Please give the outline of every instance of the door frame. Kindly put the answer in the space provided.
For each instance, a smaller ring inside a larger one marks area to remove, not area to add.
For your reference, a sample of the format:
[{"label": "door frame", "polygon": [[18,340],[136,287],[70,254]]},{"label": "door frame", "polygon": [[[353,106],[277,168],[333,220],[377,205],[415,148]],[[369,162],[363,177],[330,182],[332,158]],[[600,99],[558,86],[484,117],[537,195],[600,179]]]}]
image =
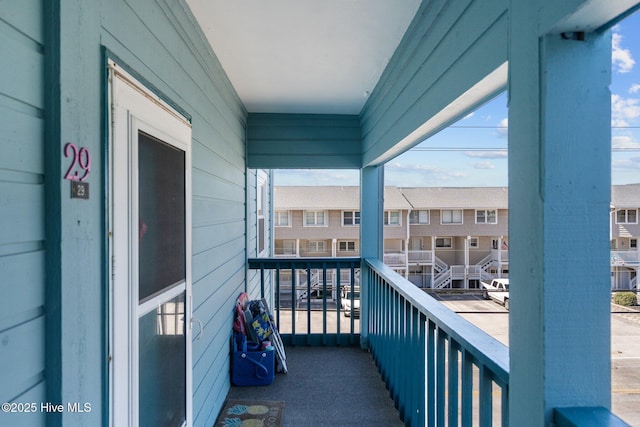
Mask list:
[{"label": "door frame", "polygon": [[[108,332],[109,424],[113,426],[127,426],[136,427],[138,423],[138,329],[139,315],[185,291],[184,321],[186,353],[185,373],[186,385],[185,394],[186,426],[191,427],[193,420],[192,383],[192,254],[191,127],[190,118],[173,107],[145,84],[111,60],[107,58],[108,70],[107,88],[109,133],[107,174],[108,191],[109,287]],[[142,304],[138,304],[138,288],[131,283],[137,283],[138,265],[138,246],[136,238],[139,232],[137,197],[137,145],[130,142],[136,141],[139,129],[183,151],[185,156],[185,284],[165,289],[160,297],[151,298]]]}]

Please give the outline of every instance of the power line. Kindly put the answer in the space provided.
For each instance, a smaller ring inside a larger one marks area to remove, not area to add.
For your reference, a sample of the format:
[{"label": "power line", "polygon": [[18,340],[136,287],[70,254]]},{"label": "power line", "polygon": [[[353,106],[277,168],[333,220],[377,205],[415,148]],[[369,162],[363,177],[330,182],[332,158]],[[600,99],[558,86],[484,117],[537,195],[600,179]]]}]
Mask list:
[{"label": "power line", "polygon": [[[508,148],[502,147],[415,147],[408,150],[411,151],[428,152],[433,151],[437,152],[442,151],[444,152],[471,151],[488,152],[493,151],[508,152]],[[619,147],[617,148],[612,148],[610,152],[640,152],[640,147]]]},{"label": "power line", "polygon": [[508,151],[508,149],[503,147],[499,148],[483,147],[484,148],[474,147],[415,147],[409,150],[412,151]]},{"label": "power line", "polygon": [[[469,129],[508,129],[508,126],[492,125],[451,125],[446,128]],[[640,129],[640,126],[611,126],[611,129]]]}]

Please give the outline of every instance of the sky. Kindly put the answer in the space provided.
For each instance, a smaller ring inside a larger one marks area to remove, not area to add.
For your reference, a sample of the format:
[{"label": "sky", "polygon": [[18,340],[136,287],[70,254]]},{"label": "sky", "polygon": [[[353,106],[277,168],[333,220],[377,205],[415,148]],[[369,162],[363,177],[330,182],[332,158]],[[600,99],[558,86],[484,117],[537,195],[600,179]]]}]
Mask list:
[{"label": "sky", "polygon": [[[507,135],[508,131],[507,94],[503,93],[456,123],[387,163],[385,167],[385,185],[412,187],[421,186],[453,187],[508,186],[508,170]],[[640,183],[640,13],[636,13],[624,20],[612,29],[612,82],[610,87],[612,95],[612,180],[613,185],[633,183]],[[275,185],[359,185],[359,172],[352,170],[276,170],[275,175]]]}]

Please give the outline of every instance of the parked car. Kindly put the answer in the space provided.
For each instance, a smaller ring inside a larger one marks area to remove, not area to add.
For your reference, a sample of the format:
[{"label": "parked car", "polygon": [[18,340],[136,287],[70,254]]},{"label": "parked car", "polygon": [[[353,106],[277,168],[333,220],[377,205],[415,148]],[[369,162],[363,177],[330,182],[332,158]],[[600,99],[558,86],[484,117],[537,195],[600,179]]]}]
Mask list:
[{"label": "parked car", "polygon": [[[350,287],[343,287],[341,291],[340,303],[343,310],[344,316],[349,317],[353,311],[354,317],[359,317],[360,313],[360,292],[357,287],[352,294]],[[353,307],[351,306],[353,301]]]},{"label": "parked car", "polygon": [[483,297],[486,299],[491,299],[501,304],[509,311],[509,278],[500,278],[498,279],[493,279],[490,283],[482,282],[481,283],[483,290]]}]

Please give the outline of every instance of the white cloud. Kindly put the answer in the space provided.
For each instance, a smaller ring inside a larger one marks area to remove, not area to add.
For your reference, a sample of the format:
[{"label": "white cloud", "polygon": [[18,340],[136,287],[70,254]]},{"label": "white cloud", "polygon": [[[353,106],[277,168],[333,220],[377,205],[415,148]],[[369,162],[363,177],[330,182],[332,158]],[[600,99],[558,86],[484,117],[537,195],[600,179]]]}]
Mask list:
[{"label": "white cloud", "polygon": [[499,137],[502,137],[507,138],[508,136],[508,118],[503,118],[498,124],[496,130]]},{"label": "white cloud", "polygon": [[495,169],[496,166],[492,163],[488,161],[486,161],[482,162],[470,163],[471,166],[476,169],[480,169],[484,170],[489,169]]},{"label": "white cloud", "polygon": [[626,159],[621,159],[612,161],[612,167],[615,169],[632,169],[637,170],[640,166],[640,157],[634,157]]},{"label": "white cloud", "polygon": [[621,34],[614,32],[612,35],[612,65],[617,67],[617,71],[620,73],[626,73],[630,72],[635,64],[635,61],[632,56],[631,52],[627,49],[625,49],[620,46],[623,39],[623,37]]},{"label": "white cloud", "polygon": [[617,94],[612,94],[611,101],[612,126],[617,127],[624,127],[629,126],[629,121],[640,117],[640,99],[632,98],[623,98]]},{"label": "white cloud", "polygon": [[445,185],[452,182],[457,182],[467,177],[467,173],[456,170],[425,164],[412,164],[400,162],[393,162],[385,164],[385,181],[386,185],[410,186],[431,185]]},{"label": "white cloud", "polygon": [[391,162],[385,165],[385,171],[389,171],[401,173],[424,172],[424,173],[435,174],[445,173],[447,171],[440,167],[431,165],[421,164],[410,164],[398,162]]},{"label": "white cloud", "polygon": [[464,154],[465,156],[473,158],[490,159],[506,159],[508,156],[508,152],[505,148],[505,150],[481,151],[465,151]]},{"label": "white cloud", "polygon": [[636,149],[640,148],[640,143],[637,142],[633,136],[629,135],[617,135],[612,137],[612,149],[629,149],[631,148]]},{"label": "white cloud", "polygon": [[275,171],[274,178],[275,185],[281,186],[302,185],[306,186],[323,185],[359,185],[359,171],[355,170],[305,169],[279,169]]},{"label": "white cloud", "polygon": [[639,92],[640,90],[640,84],[632,84],[632,85],[629,90],[629,93],[634,94]]}]

